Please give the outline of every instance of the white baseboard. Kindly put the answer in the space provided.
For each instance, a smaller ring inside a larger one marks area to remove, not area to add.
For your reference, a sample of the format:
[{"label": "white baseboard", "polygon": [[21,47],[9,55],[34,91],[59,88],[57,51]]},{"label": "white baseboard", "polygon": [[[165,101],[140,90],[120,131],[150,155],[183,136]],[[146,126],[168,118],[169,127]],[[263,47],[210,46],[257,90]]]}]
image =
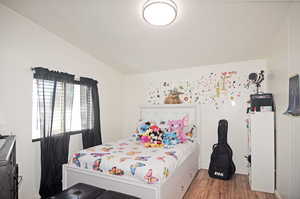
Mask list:
[{"label": "white baseboard", "polygon": [[242,171],[238,170],[237,169],[236,174],[247,175],[248,175],[248,172],[246,171]]},{"label": "white baseboard", "polygon": [[280,195],[278,191],[276,189],[275,191],[274,194],[275,192],[275,197],[278,199],[283,199]]}]

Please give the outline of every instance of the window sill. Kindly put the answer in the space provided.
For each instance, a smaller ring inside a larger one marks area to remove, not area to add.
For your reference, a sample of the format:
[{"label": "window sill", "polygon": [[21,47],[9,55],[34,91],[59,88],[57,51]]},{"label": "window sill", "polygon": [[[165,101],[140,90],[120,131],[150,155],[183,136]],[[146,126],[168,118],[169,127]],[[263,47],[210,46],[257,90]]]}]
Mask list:
[{"label": "window sill", "polygon": [[[71,136],[72,135],[82,134],[81,133],[83,132],[81,131],[73,131],[69,132],[65,132]],[[37,142],[42,140],[44,138],[36,138],[31,140],[33,141],[31,142]],[[60,135],[60,134],[56,134],[52,136],[59,135]]]}]

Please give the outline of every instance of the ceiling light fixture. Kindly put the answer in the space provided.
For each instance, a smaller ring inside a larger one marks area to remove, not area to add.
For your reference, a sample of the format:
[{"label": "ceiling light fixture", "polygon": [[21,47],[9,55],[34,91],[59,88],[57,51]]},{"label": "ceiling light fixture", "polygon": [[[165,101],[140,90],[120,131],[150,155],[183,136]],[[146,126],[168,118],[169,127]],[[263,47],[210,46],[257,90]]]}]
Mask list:
[{"label": "ceiling light fixture", "polygon": [[144,4],[143,11],[143,16],[145,20],[146,21],[152,25],[161,26],[165,26],[171,24],[176,19],[177,13],[177,7],[175,3],[171,0],[149,0]]}]

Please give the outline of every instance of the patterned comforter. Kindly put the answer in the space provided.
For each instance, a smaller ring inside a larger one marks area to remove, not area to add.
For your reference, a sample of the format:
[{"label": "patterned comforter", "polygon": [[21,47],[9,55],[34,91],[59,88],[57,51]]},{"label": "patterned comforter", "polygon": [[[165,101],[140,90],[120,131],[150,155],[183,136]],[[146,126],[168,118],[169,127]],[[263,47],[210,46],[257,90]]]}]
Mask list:
[{"label": "patterned comforter", "polygon": [[132,138],[127,138],[115,142],[101,145],[83,150],[78,153],[73,154],[72,158],[69,163],[70,166],[74,167],[87,169],[112,175],[123,176],[130,176],[150,184],[159,183],[164,182],[170,174],[174,172],[175,170],[196,147],[196,145],[190,141],[182,144],[178,144],[169,148],[146,148],[139,142]]}]

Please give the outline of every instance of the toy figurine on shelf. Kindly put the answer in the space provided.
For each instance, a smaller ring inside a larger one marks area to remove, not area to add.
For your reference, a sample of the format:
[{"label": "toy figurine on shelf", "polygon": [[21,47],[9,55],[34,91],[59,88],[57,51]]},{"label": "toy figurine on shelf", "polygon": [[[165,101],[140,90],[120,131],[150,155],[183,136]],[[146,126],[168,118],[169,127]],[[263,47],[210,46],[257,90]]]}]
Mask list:
[{"label": "toy figurine on shelf", "polygon": [[181,94],[185,94],[181,92],[179,92],[176,88],[172,90],[171,90],[168,96],[165,98],[164,103],[167,104],[181,104],[182,102],[179,97]]}]

